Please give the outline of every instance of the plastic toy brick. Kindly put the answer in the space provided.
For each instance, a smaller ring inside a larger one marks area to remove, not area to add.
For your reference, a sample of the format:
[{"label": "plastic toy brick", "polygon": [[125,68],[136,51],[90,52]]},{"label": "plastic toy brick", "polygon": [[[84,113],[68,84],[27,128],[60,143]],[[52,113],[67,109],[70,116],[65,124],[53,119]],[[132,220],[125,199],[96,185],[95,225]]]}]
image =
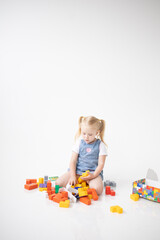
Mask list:
[{"label": "plastic toy brick", "polygon": [[26,179],[26,184],[37,183],[37,179]]},{"label": "plastic toy brick", "polygon": [[119,206],[111,206],[110,209],[110,211],[114,213],[115,212],[119,213],[119,214],[123,213],[123,208],[122,208]]},{"label": "plastic toy brick", "polygon": [[86,182],[80,178],[82,177],[84,177],[88,176],[89,170],[86,171],[86,172],[81,175],[78,179],[78,183],[81,184],[82,182]]},{"label": "plastic toy brick", "polygon": [[51,190],[52,184],[50,180],[47,182],[47,190]]},{"label": "plastic toy brick", "polygon": [[59,191],[59,187],[60,189],[59,185],[55,185],[55,192],[58,193]]},{"label": "plastic toy brick", "polygon": [[24,187],[24,188],[28,190],[32,190],[38,188],[38,183],[33,183],[29,184],[25,184]]},{"label": "plastic toy brick", "polygon": [[68,195],[66,198],[66,193],[64,194],[61,193],[63,192],[56,194],[55,195],[53,198],[53,201],[59,203],[61,201],[69,200],[68,199]]},{"label": "plastic toy brick", "polygon": [[39,191],[43,192],[41,191],[47,191],[47,188],[39,188]]},{"label": "plastic toy brick", "polygon": [[82,187],[86,187],[86,182],[82,182]]},{"label": "plastic toy brick", "polygon": [[76,183],[75,188],[78,187],[76,188],[81,188],[83,186],[81,184],[77,184]]},{"label": "plastic toy brick", "polygon": [[78,179],[78,183],[81,184],[83,181],[80,176]]},{"label": "plastic toy brick", "polygon": [[91,194],[94,201],[98,200],[99,198],[95,189],[93,187],[91,190],[91,188],[87,190],[88,194]]},{"label": "plastic toy brick", "polygon": [[131,194],[130,197],[132,200],[137,201],[139,200],[139,194]]},{"label": "plastic toy brick", "polygon": [[82,188],[79,188],[78,191],[79,197],[87,196],[88,195],[87,191]]},{"label": "plastic toy brick", "polygon": [[47,184],[41,184],[40,182],[39,187],[42,188],[47,188]]},{"label": "plastic toy brick", "polygon": [[106,195],[110,195],[111,194],[111,190],[110,186],[106,186],[105,193]]},{"label": "plastic toy brick", "polygon": [[52,194],[50,195],[49,196],[49,200],[53,200],[53,199],[56,195],[57,194]]},{"label": "plastic toy brick", "polygon": [[68,198],[68,192],[64,191],[62,193],[61,191],[62,197]]},{"label": "plastic toy brick", "polygon": [[43,178],[39,178],[39,185],[40,183],[43,184],[44,183],[44,179]]},{"label": "plastic toy brick", "polygon": [[104,186],[109,186],[116,187],[116,182],[108,180],[107,180],[105,181],[104,182]]},{"label": "plastic toy brick", "polygon": [[111,196],[115,196],[115,191],[113,190],[111,190],[110,193]]},{"label": "plastic toy brick", "polygon": [[60,201],[59,203],[59,207],[68,208],[69,208],[70,202],[70,200],[66,200],[64,201]]},{"label": "plastic toy brick", "polygon": [[86,196],[87,197],[82,197],[80,198],[80,202],[81,202],[87,205],[91,205],[91,199],[90,199]]},{"label": "plastic toy brick", "polygon": [[88,198],[90,199],[94,198],[92,196],[92,194],[88,194]]},{"label": "plastic toy brick", "polygon": [[50,177],[48,178],[52,181],[56,181],[58,178],[58,176],[52,176],[54,177]]}]

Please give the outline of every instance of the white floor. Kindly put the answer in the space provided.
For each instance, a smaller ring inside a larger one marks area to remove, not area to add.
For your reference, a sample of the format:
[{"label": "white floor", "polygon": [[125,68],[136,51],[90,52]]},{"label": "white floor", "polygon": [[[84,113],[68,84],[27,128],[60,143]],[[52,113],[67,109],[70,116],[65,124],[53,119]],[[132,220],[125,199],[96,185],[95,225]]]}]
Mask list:
[{"label": "white floor", "polygon": [[[1,198],[0,210],[1,220],[0,240],[43,240],[48,238],[59,239],[71,239],[75,240],[82,239],[118,239],[116,240],[124,239],[141,239],[160,240],[160,204],[143,199],[141,199],[137,202],[132,201],[130,198],[132,187],[132,182],[126,178],[122,178],[117,181],[116,196],[114,197],[103,194],[98,201],[92,201],[90,207],[79,202],[72,204],[69,209],[60,208],[57,203],[55,203],[46,198],[44,193],[37,190],[28,191],[23,188],[26,179],[19,179],[17,184],[12,180],[11,189],[4,188]],[[124,212],[123,214],[111,213],[109,207],[113,205],[119,205],[123,208]],[[109,179],[113,181],[117,179]]]}]

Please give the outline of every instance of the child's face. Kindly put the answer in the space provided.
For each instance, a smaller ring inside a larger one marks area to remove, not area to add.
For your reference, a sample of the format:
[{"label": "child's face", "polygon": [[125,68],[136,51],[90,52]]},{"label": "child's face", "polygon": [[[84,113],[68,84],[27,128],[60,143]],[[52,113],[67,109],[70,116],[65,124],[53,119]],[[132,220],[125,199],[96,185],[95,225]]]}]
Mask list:
[{"label": "child's face", "polygon": [[81,134],[84,141],[88,144],[94,142],[96,138],[96,136],[99,132],[97,129],[90,126],[86,125],[83,124],[81,128]]}]

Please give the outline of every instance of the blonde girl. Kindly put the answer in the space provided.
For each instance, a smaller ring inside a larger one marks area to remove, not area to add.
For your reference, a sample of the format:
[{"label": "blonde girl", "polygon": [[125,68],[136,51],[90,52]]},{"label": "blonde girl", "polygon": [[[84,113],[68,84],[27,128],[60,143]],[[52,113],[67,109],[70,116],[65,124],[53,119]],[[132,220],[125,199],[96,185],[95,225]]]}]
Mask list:
[{"label": "blonde girl", "polygon": [[56,184],[61,186],[65,186],[68,184],[75,185],[79,176],[87,170],[90,171],[89,175],[81,179],[86,180],[90,188],[95,188],[99,196],[103,191],[103,170],[107,154],[107,147],[105,141],[104,143],[105,121],[97,118],[93,116],[83,117],[82,115],[79,119],[79,128],[77,133],[75,137],[76,141],[72,149],[72,154],[70,162],[70,167],[67,173],[63,174],[58,180],[57,178]]}]

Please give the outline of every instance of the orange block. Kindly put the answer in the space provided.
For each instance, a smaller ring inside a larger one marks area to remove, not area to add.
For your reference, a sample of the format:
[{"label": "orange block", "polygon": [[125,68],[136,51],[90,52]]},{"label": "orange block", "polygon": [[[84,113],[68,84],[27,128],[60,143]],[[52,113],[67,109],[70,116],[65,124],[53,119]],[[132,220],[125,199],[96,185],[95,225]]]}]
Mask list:
[{"label": "orange block", "polygon": [[80,202],[81,202],[87,205],[91,205],[91,201],[88,197],[87,195],[86,197],[82,197],[80,198]]},{"label": "orange block", "polygon": [[68,192],[64,191],[60,193],[62,194],[62,196],[68,199]]},{"label": "orange block", "polygon": [[99,199],[97,198],[99,198],[95,189],[93,188],[91,189],[89,189],[87,190],[88,194],[92,194],[93,200],[95,201]]},{"label": "orange block", "polygon": [[68,195],[67,197],[62,194],[63,193],[58,193],[57,195],[56,193],[52,200],[55,202],[60,203],[58,202],[62,201],[68,200]]},{"label": "orange block", "polygon": [[37,183],[37,179],[26,179],[26,184]]},{"label": "orange block", "polygon": [[32,190],[36,188],[38,188],[38,183],[32,183],[30,184],[26,184],[25,183],[24,188],[28,190]]},{"label": "orange block", "polygon": [[49,200],[53,200],[53,199],[56,195],[57,194],[52,194],[50,195],[49,196]]},{"label": "orange block", "polygon": [[47,191],[50,190],[51,190],[51,188],[52,184],[50,180],[47,182]]}]

